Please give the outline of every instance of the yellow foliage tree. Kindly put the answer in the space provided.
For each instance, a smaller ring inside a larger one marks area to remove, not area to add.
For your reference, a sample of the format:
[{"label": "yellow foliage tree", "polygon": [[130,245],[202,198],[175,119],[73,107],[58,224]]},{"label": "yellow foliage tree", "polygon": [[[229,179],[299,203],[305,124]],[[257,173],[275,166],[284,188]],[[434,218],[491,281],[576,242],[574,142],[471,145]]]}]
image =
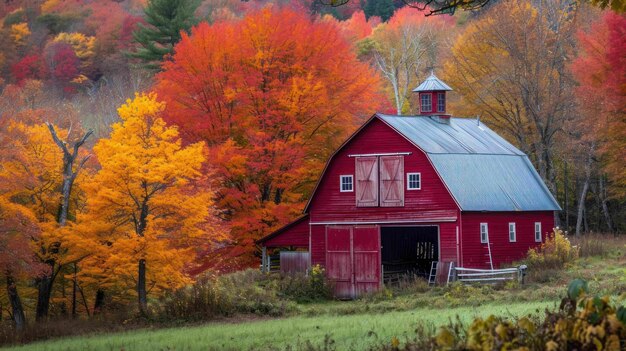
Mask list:
[{"label": "yellow foliage tree", "polygon": [[27,23],[20,23],[11,25],[10,35],[16,46],[22,46],[26,44],[26,39],[30,36],[31,32],[29,28]]},{"label": "yellow foliage tree", "polygon": [[[11,119],[7,125],[6,131],[2,135],[1,151],[0,180],[3,185],[2,189],[7,197],[32,209],[40,222],[54,221],[54,215],[58,207],[58,193],[55,188],[62,182],[62,175],[59,171],[62,167],[62,153],[52,141],[46,124],[28,125]],[[66,131],[61,131],[60,134],[66,135]]]},{"label": "yellow foliage tree", "polygon": [[[69,171],[76,174],[67,179],[68,158],[56,144],[51,135],[52,125],[42,124],[29,125],[10,118],[0,136],[0,194],[14,202],[30,209],[36,217],[42,231],[40,236],[34,241],[37,247],[35,253],[39,261],[45,264],[45,268],[37,280],[38,295],[37,308],[37,319],[47,317],[54,281],[64,268],[90,255],[94,245],[88,237],[79,236],[75,232],[62,227],[65,221],[60,221],[60,213],[65,213],[64,218],[74,217],[79,199],[76,182],[81,184],[83,175],[79,171],[82,165],[70,165]],[[55,134],[61,143],[66,145],[70,131],[63,129],[58,129]],[[83,156],[85,152],[75,145],[75,157]],[[64,197],[60,189],[66,189]],[[72,185],[76,189],[71,191]]]},{"label": "yellow foliage tree", "polygon": [[92,62],[91,61],[95,54],[95,50],[96,38],[92,36],[87,36],[81,33],[64,33],[66,32],[58,34],[54,39],[53,42],[65,43],[71,45],[76,55],[81,61],[83,67],[89,66]]},{"label": "yellow foliage tree", "polygon": [[210,212],[212,194],[208,191],[195,189],[196,182],[202,181],[201,166],[205,160],[203,153],[204,143],[197,143],[183,147],[176,127],[167,126],[161,116],[166,104],[157,101],[156,94],[139,94],[118,109],[122,122],[115,124],[110,137],[99,141],[93,149],[102,168],[86,187],[90,220],[82,221],[97,229],[101,241],[110,253],[102,265],[104,271],[99,274],[121,280],[130,290],[134,285],[138,297],[140,313],[147,314],[147,293],[176,288],[190,281],[183,269],[190,259],[190,243],[194,240],[218,232],[207,226]]},{"label": "yellow foliage tree", "polygon": [[567,0],[530,2],[519,0],[511,0],[497,3],[478,19],[470,23],[464,33],[457,38],[451,50],[451,58],[445,64],[444,80],[461,95],[462,114],[480,116],[527,153],[552,192],[556,190],[555,150],[560,132],[575,113],[574,109],[572,89],[573,82],[566,65],[574,50],[572,38],[575,30],[576,9]]}]

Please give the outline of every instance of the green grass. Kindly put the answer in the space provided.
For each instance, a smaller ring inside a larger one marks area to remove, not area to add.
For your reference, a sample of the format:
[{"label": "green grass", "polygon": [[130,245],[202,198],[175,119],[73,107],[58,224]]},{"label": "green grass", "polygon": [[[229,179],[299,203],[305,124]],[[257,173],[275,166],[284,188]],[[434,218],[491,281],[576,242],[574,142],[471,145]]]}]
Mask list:
[{"label": "green grass", "polygon": [[[517,316],[540,313],[546,308],[555,307],[555,302],[517,302],[508,304],[498,303],[487,304],[479,307],[459,307],[447,309],[420,308],[406,311],[394,311],[381,314],[323,315],[312,317],[293,317],[281,319],[252,321],[237,323],[216,323],[200,326],[154,330],[140,330],[124,333],[76,337],[31,344],[6,350],[68,351],[75,350],[95,351],[170,350],[214,350],[283,349],[290,346],[294,349],[300,349],[307,340],[316,345],[322,345],[327,336],[332,339],[339,350],[352,349],[359,350],[383,343],[388,344],[393,336],[403,340],[415,338],[415,328],[420,324],[433,327],[446,324],[457,316],[465,323],[475,316],[486,316],[490,314]],[[351,304],[359,302],[344,302]]]}]

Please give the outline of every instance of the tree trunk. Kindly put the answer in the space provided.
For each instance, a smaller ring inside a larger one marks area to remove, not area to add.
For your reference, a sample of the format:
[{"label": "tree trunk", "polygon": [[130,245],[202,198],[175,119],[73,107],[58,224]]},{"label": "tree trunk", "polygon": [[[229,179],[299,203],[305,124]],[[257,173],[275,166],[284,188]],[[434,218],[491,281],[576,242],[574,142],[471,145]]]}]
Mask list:
[{"label": "tree trunk", "polygon": [[[57,223],[61,226],[65,226],[68,216],[72,187],[77,175],[86,162],[89,158],[89,156],[84,157],[77,166],[76,163],[79,151],[89,137],[94,132],[90,130],[83,135],[78,141],[74,143],[72,150],[68,149],[68,142],[62,141],[58,136],[54,127],[51,123],[46,123],[51,134],[53,140],[61,150],[63,154],[63,178],[61,190],[61,201],[57,215]],[[52,271],[51,275],[38,279],[37,283],[38,287],[38,299],[36,311],[36,318],[38,321],[47,317],[49,310],[49,302],[51,295],[52,286],[54,282],[54,262],[52,262]],[[71,127],[68,133],[68,139],[71,132]]]},{"label": "tree trunk", "polygon": [[74,263],[74,272],[72,284],[72,313],[71,311],[72,318],[76,318],[77,312],[77,265],[78,264]]},{"label": "tree trunk", "polygon": [[585,212],[585,200],[589,186],[590,179],[591,175],[591,167],[593,160],[593,152],[594,148],[593,144],[590,148],[586,164],[585,165],[585,177],[582,189],[580,195],[580,199],[578,205],[577,219],[576,228],[576,236],[580,236],[581,232],[581,228],[583,223],[583,216]]},{"label": "tree trunk", "polygon": [[605,182],[605,176],[601,175],[599,178],[599,194],[601,198],[601,206],[605,219],[608,230],[609,233],[613,233],[613,226],[611,216],[608,207],[608,203]]},{"label": "tree trunk", "polygon": [[104,305],[105,295],[105,294],[104,290],[100,289],[98,289],[96,293],[96,295],[94,304],[93,315],[95,315],[100,314]]},{"label": "tree trunk", "polygon": [[565,215],[566,227],[566,231],[569,231],[569,227],[570,223],[569,218],[569,197],[568,170],[568,165],[566,161],[564,164],[564,187]]},{"label": "tree trunk", "polygon": [[16,287],[15,282],[11,274],[7,273],[6,277],[7,287],[7,293],[12,309],[13,320],[14,320],[16,330],[21,331],[24,329],[26,322],[25,316],[20,298]]},{"label": "tree trunk", "polygon": [[39,321],[46,319],[48,315],[49,309],[49,304],[51,295],[51,291],[53,279],[53,275],[51,274],[36,279],[36,283],[38,291],[38,294],[36,310],[36,320]]},{"label": "tree trunk", "polygon": [[140,259],[138,265],[138,273],[137,288],[139,308],[140,312],[142,316],[147,316],[147,301],[146,278],[146,263],[145,259]]}]

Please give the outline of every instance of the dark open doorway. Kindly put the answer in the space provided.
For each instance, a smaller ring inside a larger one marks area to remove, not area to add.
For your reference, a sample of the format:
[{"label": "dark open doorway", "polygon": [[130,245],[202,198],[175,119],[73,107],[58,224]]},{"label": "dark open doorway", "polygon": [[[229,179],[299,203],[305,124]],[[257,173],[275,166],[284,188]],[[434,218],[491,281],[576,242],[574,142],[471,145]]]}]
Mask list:
[{"label": "dark open doorway", "polygon": [[381,259],[383,267],[383,279],[385,283],[392,283],[407,276],[419,276],[427,278],[430,271],[431,263],[439,260],[439,250],[438,227],[434,226],[392,226],[392,227],[381,227]]}]

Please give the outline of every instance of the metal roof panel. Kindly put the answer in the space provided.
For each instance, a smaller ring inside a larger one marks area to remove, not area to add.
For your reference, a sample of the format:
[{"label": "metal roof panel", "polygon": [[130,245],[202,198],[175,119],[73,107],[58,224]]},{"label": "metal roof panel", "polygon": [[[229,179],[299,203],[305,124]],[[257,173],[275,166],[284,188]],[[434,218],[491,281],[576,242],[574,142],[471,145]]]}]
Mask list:
[{"label": "metal roof panel", "polygon": [[451,118],[450,124],[440,123],[427,116],[397,116],[378,114],[378,117],[424,151],[462,209],[466,211],[517,211],[560,210],[560,207],[537,173],[525,154],[489,128],[475,119],[459,118]]},{"label": "metal roof panel", "polygon": [[434,75],[432,72],[431,75],[423,82],[419,86],[413,90],[413,92],[430,91],[452,91],[453,89]]}]

